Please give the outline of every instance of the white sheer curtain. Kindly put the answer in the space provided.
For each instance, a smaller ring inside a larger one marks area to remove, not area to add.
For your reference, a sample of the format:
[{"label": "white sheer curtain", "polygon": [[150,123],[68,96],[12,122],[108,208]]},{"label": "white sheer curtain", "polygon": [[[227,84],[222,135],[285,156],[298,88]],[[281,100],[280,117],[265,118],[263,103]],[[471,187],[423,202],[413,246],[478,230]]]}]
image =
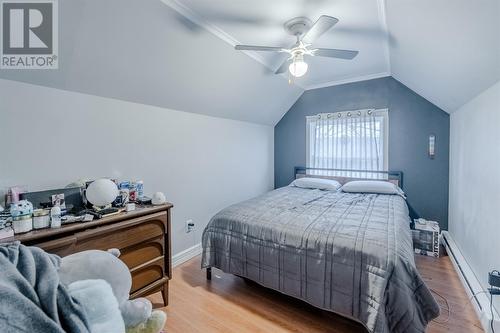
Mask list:
[{"label": "white sheer curtain", "polygon": [[388,129],[388,110],[363,110],[322,114],[315,116],[307,117],[307,167],[312,168],[376,171],[387,171],[388,154],[387,149]]}]

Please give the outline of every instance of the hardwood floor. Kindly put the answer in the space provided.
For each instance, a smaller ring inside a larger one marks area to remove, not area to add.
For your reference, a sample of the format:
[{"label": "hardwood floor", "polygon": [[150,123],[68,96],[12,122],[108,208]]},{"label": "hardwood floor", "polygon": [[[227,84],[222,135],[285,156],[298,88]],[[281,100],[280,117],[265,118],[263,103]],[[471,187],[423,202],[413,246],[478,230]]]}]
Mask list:
[{"label": "hardwood floor", "polygon": [[[174,269],[173,279],[170,283],[170,305],[164,308],[168,315],[166,333],[205,333],[226,332],[249,333],[263,332],[282,333],[362,333],[367,332],[361,325],[332,313],[315,308],[305,303],[237,277],[213,269],[212,281],[205,280],[205,271],[200,269],[200,258],[197,257]],[[417,255],[416,261],[422,276],[433,292],[442,309],[441,316],[429,325],[427,332],[432,333],[450,332],[457,333],[465,332],[470,333],[483,332],[474,311],[449,258],[445,256],[437,259]],[[156,307],[162,307],[161,293],[149,297]],[[450,307],[449,318],[444,300],[439,295],[446,298]]]}]

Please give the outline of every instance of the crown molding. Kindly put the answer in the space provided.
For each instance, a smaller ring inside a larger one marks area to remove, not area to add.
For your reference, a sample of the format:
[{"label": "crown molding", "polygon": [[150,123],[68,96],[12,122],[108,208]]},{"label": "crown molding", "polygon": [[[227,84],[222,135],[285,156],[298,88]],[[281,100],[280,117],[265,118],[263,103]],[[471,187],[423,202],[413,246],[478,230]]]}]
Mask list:
[{"label": "crown molding", "polygon": [[[377,0],[378,13],[380,24],[386,35],[386,41],[384,49],[384,54],[387,68],[387,72],[372,74],[351,78],[336,80],[318,84],[306,85],[301,82],[293,82],[293,84],[305,90],[309,90],[348,83],[390,76],[389,39],[386,17],[386,7],[385,0]],[[205,20],[205,19],[190,8],[178,0],[160,0],[166,5],[199,26],[233,47],[242,43],[232,36],[217,26]],[[238,51],[245,54],[261,64],[271,71],[276,71],[264,59],[258,52],[250,51]],[[288,77],[283,74],[279,75],[288,81]]]},{"label": "crown molding", "polygon": [[378,73],[348,78],[321,83],[317,84],[307,85],[305,88],[306,91],[316,89],[322,88],[339,85],[350,83],[363,81],[380,78],[391,76],[392,75],[388,72],[380,72],[382,73]]},{"label": "crown molding", "polygon": [[[203,28],[210,33],[214,35],[234,48],[237,45],[242,43],[232,36],[224,31],[216,25],[210,23],[190,8],[177,0],[161,0],[163,3],[197,25]],[[237,51],[243,53],[255,60],[264,66],[271,71],[273,72],[277,69],[271,67],[258,52],[243,50],[245,51]],[[305,87],[300,83],[294,82],[293,84],[305,90]],[[288,78],[283,75],[279,75],[284,79],[288,80]]]},{"label": "crown molding", "polygon": [[[177,0],[161,0],[163,3],[185,17],[197,25],[203,28],[209,32],[233,47],[233,49],[235,45],[242,44],[235,38],[227,33],[217,26],[208,22],[195,12],[191,9]],[[243,53],[257,61],[269,69],[274,71],[264,60],[257,52],[249,51],[238,51]]]},{"label": "crown molding", "polygon": [[388,72],[391,73],[390,49],[389,42],[390,44],[389,34],[389,30],[387,22],[386,7],[386,1],[384,0],[377,0],[377,4],[379,21],[381,27],[386,37],[384,48],[384,53],[387,69]]}]

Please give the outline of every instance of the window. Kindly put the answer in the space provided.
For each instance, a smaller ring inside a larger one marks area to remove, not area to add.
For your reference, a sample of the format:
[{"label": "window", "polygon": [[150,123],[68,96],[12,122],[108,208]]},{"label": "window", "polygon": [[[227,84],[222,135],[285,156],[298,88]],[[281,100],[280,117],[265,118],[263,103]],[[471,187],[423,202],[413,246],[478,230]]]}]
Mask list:
[{"label": "window", "polygon": [[382,110],[364,110],[323,114],[306,117],[307,129],[306,137],[307,163],[307,168],[319,168],[368,171],[388,171],[388,109]]}]

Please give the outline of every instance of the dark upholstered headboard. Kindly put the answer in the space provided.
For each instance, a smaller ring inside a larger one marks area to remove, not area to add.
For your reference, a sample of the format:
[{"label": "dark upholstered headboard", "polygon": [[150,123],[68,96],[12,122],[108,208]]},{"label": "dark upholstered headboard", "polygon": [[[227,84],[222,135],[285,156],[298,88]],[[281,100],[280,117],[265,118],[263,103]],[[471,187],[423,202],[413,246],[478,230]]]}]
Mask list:
[{"label": "dark upholstered headboard", "polygon": [[295,179],[300,178],[307,177],[328,179],[332,179],[336,180],[343,185],[348,182],[354,180],[379,180],[391,182],[403,189],[403,173],[400,171],[375,171],[359,170],[337,169],[316,168],[298,167],[294,167],[294,173]]}]

